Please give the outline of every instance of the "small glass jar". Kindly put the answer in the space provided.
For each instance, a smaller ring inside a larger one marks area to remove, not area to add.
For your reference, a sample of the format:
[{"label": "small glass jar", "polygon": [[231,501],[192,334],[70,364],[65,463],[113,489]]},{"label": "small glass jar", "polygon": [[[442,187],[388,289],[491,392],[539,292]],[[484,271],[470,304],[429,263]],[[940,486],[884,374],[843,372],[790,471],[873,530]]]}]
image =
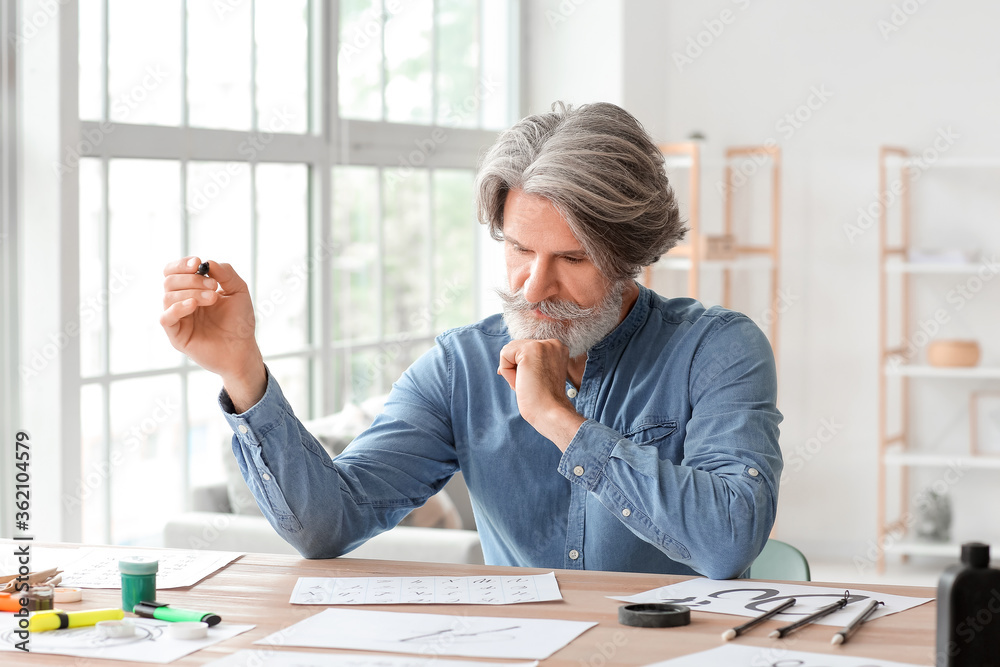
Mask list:
[{"label": "small glass jar", "polygon": [[158,561],[138,556],[119,559],[122,587],[122,609],[127,612],[132,613],[136,604],[145,601],[156,601],[156,574],[158,570]]}]

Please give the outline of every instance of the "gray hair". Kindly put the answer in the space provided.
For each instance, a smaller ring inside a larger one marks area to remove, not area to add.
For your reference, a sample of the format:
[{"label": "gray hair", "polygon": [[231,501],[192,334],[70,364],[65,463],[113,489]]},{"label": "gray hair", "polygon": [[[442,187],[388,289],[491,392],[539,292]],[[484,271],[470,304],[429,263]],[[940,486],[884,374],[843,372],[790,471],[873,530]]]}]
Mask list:
[{"label": "gray hair", "polygon": [[611,103],[588,104],[576,108],[556,101],[550,113],[528,116],[501,134],[481,162],[476,182],[476,207],[480,223],[488,224],[492,238],[503,241],[503,216],[507,193],[515,189],[549,200],[569,224],[571,230],[601,272],[612,281],[631,279],[678,243],[687,231],[680,219],[678,205],[664,170],[664,157],[640,123],[630,113]]}]

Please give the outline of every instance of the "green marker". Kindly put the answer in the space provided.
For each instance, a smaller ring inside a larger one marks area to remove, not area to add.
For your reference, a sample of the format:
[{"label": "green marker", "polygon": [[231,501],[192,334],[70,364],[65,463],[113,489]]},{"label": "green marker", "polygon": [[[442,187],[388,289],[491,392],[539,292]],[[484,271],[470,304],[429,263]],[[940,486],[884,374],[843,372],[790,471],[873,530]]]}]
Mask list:
[{"label": "green marker", "polygon": [[211,627],[221,622],[221,617],[213,613],[180,609],[171,607],[166,604],[153,601],[142,601],[135,605],[133,612],[140,617],[153,618],[171,622],[198,621],[207,623]]}]

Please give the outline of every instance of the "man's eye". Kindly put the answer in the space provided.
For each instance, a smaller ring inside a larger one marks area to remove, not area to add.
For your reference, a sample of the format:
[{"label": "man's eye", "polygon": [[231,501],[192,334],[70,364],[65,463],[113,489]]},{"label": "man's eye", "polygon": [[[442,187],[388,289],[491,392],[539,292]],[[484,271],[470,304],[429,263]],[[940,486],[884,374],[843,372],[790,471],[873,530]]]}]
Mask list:
[{"label": "man's eye", "polygon": [[584,259],[579,257],[574,257],[566,256],[568,257],[564,257],[565,261],[571,264],[577,264],[581,263],[585,260]]}]

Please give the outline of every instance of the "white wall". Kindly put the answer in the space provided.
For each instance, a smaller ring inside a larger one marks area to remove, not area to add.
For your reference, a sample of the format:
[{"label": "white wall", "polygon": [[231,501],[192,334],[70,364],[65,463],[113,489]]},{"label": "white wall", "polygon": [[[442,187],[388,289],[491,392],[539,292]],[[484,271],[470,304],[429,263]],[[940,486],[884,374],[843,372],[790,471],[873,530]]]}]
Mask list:
[{"label": "white wall", "polygon": [[[528,68],[529,110],[542,110],[550,99],[563,96],[577,103],[601,99],[626,104],[662,142],[684,140],[695,129],[708,136],[702,155],[719,157],[724,146],[777,141],[783,152],[782,286],[795,298],[782,323],[780,407],[786,416],[781,439],[787,462],[798,459],[782,491],[777,536],[794,542],[811,555],[865,555],[875,538],[877,410],[877,228],[850,239],[844,228],[857,222],[859,209],[876,201],[878,146],[895,143],[918,151],[930,147],[941,132],[957,134],[946,156],[1000,156],[996,117],[1000,102],[1000,49],[996,48],[995,26],[1000,24],[1000,5],[986,0],[872,2],[865,0],[820,3],[764,0],[584,2],[559,25],[548,26],[544,12],[575,5],[575,0],[545,0],[532,9]],[[996,220],[1000,201],[982,196],[988,184],[963,193],[964,171],[922,180],[931,194],[926,203],[944,214],[936,220],[915,211],[925,241],[1000,249]],[[932,402],[920,416],[929,444],[945,443],[964,454],[969,383],[954,382],[926,392]],[[956,518],[956,538],[997,536],[1000,528],[988,509],[996,505],[995,493],[988,503],[965,502]],[[972,306],[954,318],[952,330],[965,333],[993,323],[1000,281],[995,281]],[[965,476],[955,498],[975,487],[980,499],[997,477],[975,471]],[[702,197],[705,219],[718,214],[720,201],[707,166]],[[998,344],[981,335],[986,364],[1000,365]],[[957,199],[979,201],[958,220],[946,217]],[[935,297],[917,307],[916,315],[930,314],[944,299]],[[952,231],[957,222],[970,222],[973,231],[961,236]],[[930,292],[941,297],[950,285],[931,282]],[[798,112],[805,120],[794,127],[784,116]],[[803,445],[813,437],[814,453],[803,455]]]}]

